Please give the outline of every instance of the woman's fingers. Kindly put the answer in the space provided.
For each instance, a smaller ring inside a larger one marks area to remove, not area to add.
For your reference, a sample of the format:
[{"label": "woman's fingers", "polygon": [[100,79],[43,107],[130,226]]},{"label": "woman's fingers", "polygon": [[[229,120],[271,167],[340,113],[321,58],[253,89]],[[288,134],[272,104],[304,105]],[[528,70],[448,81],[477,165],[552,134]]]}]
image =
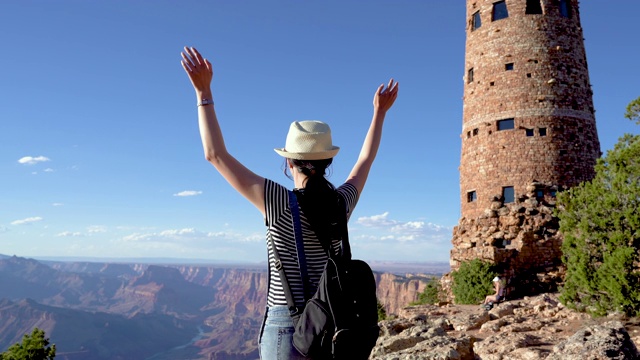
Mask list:
[{"label": "woman's fingers", "polygon": [[399,84],[397,81],[393,84],[392,90],[391,88],[391,92],[395,95],[397,95]]},{"label": "woman's fingers", "polygon": [[208,70],[210,70],[211,66],[208,60],[204,59],[200,53],[193,47],[186,47],[185,45],[184,50],[181,54],[184,64],[188,71],[197,71],[204,67]]},{"label": "woman's fingers", "polygon": [[183,59],[181,62],[182,62],[183,66],[185,66],[185,70],[189,71],[193,71],[194,67],[194,65],[190,58],[183,52],[181,52],[181,55]]},{"label": "woman's fingers", "polygon": [[203,58],[201,54],[198,52],[196,48],[192,47],[190,48],[192,56],[194,57],[198,64],[202,65],[205,63]]}]

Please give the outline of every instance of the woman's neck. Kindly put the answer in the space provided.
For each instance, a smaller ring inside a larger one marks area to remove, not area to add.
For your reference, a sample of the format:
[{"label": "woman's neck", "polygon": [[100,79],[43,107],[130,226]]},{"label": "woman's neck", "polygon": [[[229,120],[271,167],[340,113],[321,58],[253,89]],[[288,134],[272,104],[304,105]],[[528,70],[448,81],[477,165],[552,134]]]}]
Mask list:
[{"label": "woman's neck", "polygon": [[294,188],[302,189],[304,186],[307,176],[300,172],[295,169],[292,169],[291,171],[293,175],[294,183]]}]

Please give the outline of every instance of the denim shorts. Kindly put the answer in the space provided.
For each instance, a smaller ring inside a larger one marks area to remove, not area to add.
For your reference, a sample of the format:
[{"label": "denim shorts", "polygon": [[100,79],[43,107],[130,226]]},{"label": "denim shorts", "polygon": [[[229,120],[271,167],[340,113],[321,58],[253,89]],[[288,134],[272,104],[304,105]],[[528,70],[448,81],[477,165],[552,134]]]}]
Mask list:
[{"label": "denim shorts", "polygon": [[259,341],[259,345],[260,359],[265,360],[303,360],[305,359],[293,346],[292,342],[294,329],[293,325],[293,321],[291,317],[287,306],[272,306],[267,309],[266,316]]}]

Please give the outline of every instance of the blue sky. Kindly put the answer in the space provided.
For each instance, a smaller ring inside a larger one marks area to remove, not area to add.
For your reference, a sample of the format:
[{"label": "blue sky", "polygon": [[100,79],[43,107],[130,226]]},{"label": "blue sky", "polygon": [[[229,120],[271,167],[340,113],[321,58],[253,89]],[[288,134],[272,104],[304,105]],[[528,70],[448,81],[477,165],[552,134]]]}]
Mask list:
[{"label": "blue sky", "polygon": [[[291,187],[291,182],[282,173],[282,159],[271,149],[283,146],[288,126],[292,120],[319,119],[331,124],[335,144],[341,147],[330,178],[336,185],[345,179],[356,158],[371,117],[371,102],[375,88],[392,77],[400,82],[399,98],[387,118],[380,152],[349,226],[354,256],[369,260],[404,261],[448,261],[452,229],[459,219],[459,166],[465,43],[465,2],[461,0],[197,1],[3,1],[0,5],[0,38],[4,54],[0,59],[0,254],[24,256],[157,257],[212,259],[256,262],[265,260],[264,227],[260,212],[238,195],[204,159],[197,129],[195,96],[179,60],[183,45],[196,46],[214,65],[213,93],[228,149],[253,171]],[[637,18],[640,2],[634,0],[581,2],[581,14],[602,151],[609,150],[624,132],[638,133],[638,127],[622,117],[626,104],[640,95],[640,81]]]}]

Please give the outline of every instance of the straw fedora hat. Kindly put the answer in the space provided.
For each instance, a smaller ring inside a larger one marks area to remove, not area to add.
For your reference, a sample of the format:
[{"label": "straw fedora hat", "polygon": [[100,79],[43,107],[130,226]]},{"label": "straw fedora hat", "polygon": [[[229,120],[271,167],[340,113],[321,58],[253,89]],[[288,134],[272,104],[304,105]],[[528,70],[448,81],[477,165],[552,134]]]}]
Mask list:
[{"label": "straw fedora hat", "polygon": [[274,148],[275,152],[286,158],[301,160],[317,160],[333,158],[339,152],[339,147],[333,145],[332,140],[330,127],[324,122],[312,120],[307,120],[303,121],[294,121],[290,126],[286,141],[284,148]]}]

